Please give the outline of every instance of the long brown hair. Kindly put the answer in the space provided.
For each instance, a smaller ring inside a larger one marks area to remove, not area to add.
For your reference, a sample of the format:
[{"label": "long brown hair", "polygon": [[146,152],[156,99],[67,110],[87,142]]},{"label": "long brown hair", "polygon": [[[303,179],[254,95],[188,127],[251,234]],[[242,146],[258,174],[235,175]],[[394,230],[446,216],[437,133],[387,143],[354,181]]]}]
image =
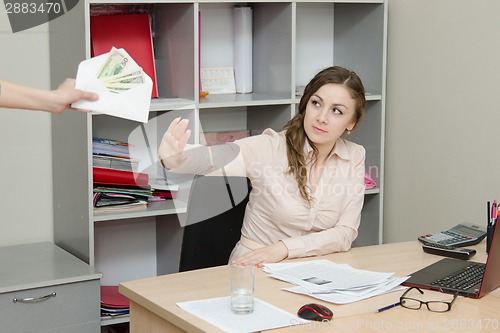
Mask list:
[{"label": "long brown hair", "polygon": [[312,95],[318,91],[323,85],[331,83],[344,85],[349,89],[351,96],[356,102],[356,107],[354,115],[355,126],[363,119],[366,103],[364,87],[360,78],[356,73],[340,66],[333,66],[321,70],[307,85],[299,103],[298,113],[285,125],[288,163],[288,172],[293,174],[298,184],[301,196],[309,203],[313,202],[313,198],[307,186],[307,160],[305,155],[304,146],[307,139],[313,150],[313,161],[316,160],[318,152],[315,146],[308,138],[304,129],[304,118],[307,105]]}]

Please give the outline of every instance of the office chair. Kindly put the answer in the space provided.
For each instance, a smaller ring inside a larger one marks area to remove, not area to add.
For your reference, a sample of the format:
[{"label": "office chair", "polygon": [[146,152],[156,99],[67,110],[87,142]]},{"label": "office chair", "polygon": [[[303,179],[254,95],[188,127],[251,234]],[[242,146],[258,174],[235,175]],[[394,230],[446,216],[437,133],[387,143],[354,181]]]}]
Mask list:
[{"label": "office chair", "polygon": [[196,175],[193,181],[188,201],[186,224],[184,229],[179,268],[179,272],[210,267],[227,264],[232,250],[240,238],[244,214],[250,190],[250,181],[245,177],[209,176],[200,176]]}]

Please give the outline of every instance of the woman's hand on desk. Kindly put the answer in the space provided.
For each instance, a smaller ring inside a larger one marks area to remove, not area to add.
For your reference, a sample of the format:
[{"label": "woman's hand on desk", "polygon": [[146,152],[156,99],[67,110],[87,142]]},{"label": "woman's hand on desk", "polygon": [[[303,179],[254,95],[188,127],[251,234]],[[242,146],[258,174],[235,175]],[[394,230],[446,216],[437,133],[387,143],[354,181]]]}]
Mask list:
[{"label": "woman's hand on desk", "polygon": [[169,126],[162,139],[158,152],[161,163],[167,169],[175,168],[183,163],[185,159],[183,152],[191,133],[191,130],[186,130],[188,125],[189,119],[183,119],[179,117],[173,120]]},{"label": "woman's hand on desk", "polygon": [[233,261],[235,263],[248,264],[252,264],[261,267],[265,263],[272,263],[279,262],[283,260],[288,257],[288,249],[284,243],[279,240],[277,243],[264,247],[254,250],[248,253]]}]

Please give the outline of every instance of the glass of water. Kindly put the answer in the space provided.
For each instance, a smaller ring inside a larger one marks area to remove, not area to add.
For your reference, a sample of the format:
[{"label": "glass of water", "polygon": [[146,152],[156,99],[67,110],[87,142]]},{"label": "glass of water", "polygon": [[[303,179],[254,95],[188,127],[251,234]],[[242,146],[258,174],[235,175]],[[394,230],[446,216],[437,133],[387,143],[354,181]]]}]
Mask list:
[{"label": "glass of water", "polygon": [[231,293],[231,309],[233,313],[240,314],[248,314],[253,312],[254,308],[254,281],[255,265],[250,265],[236,264],[230,263]]}]

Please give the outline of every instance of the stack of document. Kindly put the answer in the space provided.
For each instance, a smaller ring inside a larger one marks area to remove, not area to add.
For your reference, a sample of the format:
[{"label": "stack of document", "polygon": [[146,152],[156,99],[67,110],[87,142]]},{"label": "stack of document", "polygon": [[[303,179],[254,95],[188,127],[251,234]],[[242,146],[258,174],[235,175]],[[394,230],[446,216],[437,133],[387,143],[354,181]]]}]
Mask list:
[{"label": "stack of document", "polygon": [[101,317],[109,317],[124,316],[129,314],[129,302],[128,298],[119,293],[118,286],[101,286]]},{"label": "stack of document", "polygon": [[315,260],[311,261],[287,263],[264,264],[264,271],[274,278],[288,282],[297,286],[283,289],[284,290],[300,294],[305,294],[324,301],[337,304],[345,304],[357,301],[378,295],[402,289],[401,284],[410,276],[400,277],[394,276],[394,273],[385,273],[356,269],[347,264],[337,264],[328,260]]}]

